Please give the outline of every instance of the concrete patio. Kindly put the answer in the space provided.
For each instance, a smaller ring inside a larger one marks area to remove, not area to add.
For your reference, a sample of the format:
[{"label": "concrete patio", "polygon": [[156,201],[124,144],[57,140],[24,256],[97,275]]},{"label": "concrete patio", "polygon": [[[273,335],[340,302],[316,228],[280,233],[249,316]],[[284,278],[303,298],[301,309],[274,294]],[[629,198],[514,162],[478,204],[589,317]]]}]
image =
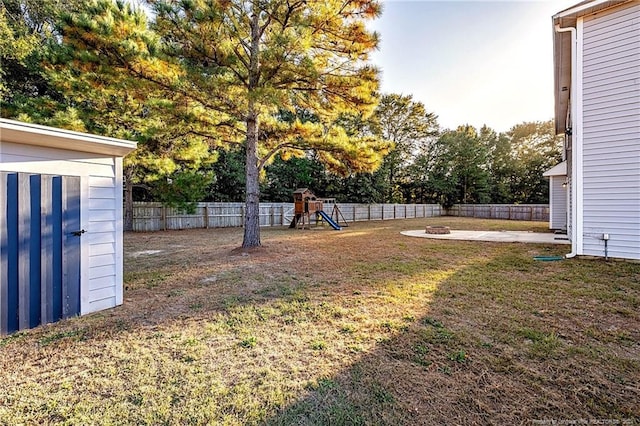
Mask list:
[{"label": "concrete patio", "polygon": [[524,231],[479,231],[451,230],[449,234],[428,234],[423,230],[410,230],[408,231],[402,231],[401,234],[412,237],[451,240],[483,241],[488,242],[514,242],[531,243],[554,244],[570,244],[565,235],[560,235],[552,233],[540,233]]}]

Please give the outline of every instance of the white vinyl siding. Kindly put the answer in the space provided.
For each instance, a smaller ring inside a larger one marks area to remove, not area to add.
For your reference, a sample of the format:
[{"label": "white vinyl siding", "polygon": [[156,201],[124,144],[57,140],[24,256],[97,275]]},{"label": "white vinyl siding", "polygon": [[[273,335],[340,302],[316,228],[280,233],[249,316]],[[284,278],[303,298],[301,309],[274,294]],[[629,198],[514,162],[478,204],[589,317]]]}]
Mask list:
[{"label": "white vinyl siding", "polygon": [[566,175],[550,176],[550,200],[551,208],[550,227],[551,229],[564,230],[567,228],[567,195],[566,186],[564,186],[566,179]]},{"label": "white vinyl siding", "polygon": [[582,40],[582,110],[583,220],[583,245],[581,253],[585,255],[604,256],[603,234],[609,234],[608,253],[610,257],[640,259],[640,3],[632,2],[623,6],[615,8],[584,18]]},{"label": "white vinyl siding", "polygon": [[[575,242],[573,230],[573,220],[575,219],[573,216],[573,205],[574,201],[571,195],[576,189],[573,180],[573,153],[574,137],[569,135],[565,135],[566,153],[566,157],[567,165],[566,169],[567,173],[566,180],[567,183],[566,190],[568,194],[566,202],[567,216],[566,228],[567,236],[572,243],[572,249],[575,249]],[[572,117],[568,118],[567,123],[569,127],[573,127]]]},{"label": "white vinyl siding", "polygon": [[117,218],[120,213],[115,210],[122,207],[121,197],[116,191],[116,158],[81,152],[3,142],[0,146],[0,169],[6,171],[59,175],[81,176],[81,225],[87,231],[81,238],[81,314],[116,306],[118,302],[117,297],[119,282],[116,277],[122,267],[117,258],[116,245],[118,225]]},{"label": "white vinyl siding", "polygon": [[90,306],[89,310],[93,311],[103,305],[116,306],[116,252],[115,247],[116,233],[116,205],[115,172],[112,167],[109,173],[99,175],[95,174],[89,177],[89,227],[96,233],[102,234],[106,239],[113,240],[106,243],[96,243],[90,245],[89,254],[89,261],[90,267],[89,278]]}]

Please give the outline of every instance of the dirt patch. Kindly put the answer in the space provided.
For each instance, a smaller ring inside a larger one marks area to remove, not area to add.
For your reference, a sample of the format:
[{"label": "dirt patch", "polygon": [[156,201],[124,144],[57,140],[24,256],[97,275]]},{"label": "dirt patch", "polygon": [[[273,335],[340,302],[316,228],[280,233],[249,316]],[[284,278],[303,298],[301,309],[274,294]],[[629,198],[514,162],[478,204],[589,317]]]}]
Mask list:
[{"label": "dirt patch", "polygon": [[255,247],[245,248],[241,247],[235,248],[230,251],[230,256],[249,256],[258,257],[273,256],[268,246],[261,246],[259,247]]},{"label": "dirt patch", "polygon": [[134,258],[142,256],[149,256],[158,254],[163,252],[165,250],[144,250],[140,251],[128,253],[126,255]]}]

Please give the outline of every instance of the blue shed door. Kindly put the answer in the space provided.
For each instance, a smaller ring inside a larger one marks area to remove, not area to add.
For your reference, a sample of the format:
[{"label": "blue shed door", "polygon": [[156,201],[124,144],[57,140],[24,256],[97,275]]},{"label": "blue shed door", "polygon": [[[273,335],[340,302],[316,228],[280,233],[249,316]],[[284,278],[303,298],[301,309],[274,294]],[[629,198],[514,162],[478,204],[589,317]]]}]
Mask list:
[{"label": "blue shed door", "polygon": [[57,176],[22,173],[0,172],[0,334],[6,334],[80,314],[80,237],[83,232],[80,228],[80,178],[72,176]]}]

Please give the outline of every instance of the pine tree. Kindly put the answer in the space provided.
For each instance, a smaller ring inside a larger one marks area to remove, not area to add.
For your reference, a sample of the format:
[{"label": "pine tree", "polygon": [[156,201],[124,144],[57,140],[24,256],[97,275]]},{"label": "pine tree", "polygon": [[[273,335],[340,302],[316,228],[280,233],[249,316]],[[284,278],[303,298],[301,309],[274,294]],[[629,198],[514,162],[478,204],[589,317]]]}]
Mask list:
[{"label": "pine tree", "polygon": [[56,40],[59,34],[54,27],[61,13],[78,11],[82,4],[82,0],[1,0],[0,5],[0,111],[1,117],[18,118],[28,121],[37,121],[44,124],[55,124],[46,121],[55,121],[54,115],[67,107],[61,94],[50,83],[42,66],[41,60],[47,53],[47,45]]},{"label": "pine tree", "polygon": [[373,118],[375,131],[384,139],[393,143],[393,148],[384,160],[381,170],[385,175],[387,182],[386,202],[405,202],[404,195],[400,192],[401,188],[409,186],[413,179],[408,175],[410,171],[409,167],[415,162],[416,157],[424,159],[431,150],[439,131],[436,115],[426,111],[424,104],[418,101],[414,101],[412,95],[386,94],[381,97]]},{"label": "pine tree", "polygon": [[[343,113],[370,114],[376,102],[377,70],[367,65],[368,55],[377,45],[377,35],[368,31],[363,22],[380,14],[380,7],[375,0],[329,0],[321,2],[297,0],[272,0],[164,1],[151,1],[156,15],[155,29],[165,42],[167,56],[182,66],[185,76],[174,88],[202,105],[221,114],[224,121],[243,124],[246,161],[246,213],[243,248],[260,246],[259,213],[259,173],[278,151],[286,156],[288,151],[300,156],[300,150],[317,150],[321,159],[331,168],[342,172],[346,168],[352,171],[371,170],[381,162],[380,147],[374,137],[350,137],[336,122]],[[304,120],[303,115],[312,113],[318,120]],[[282,113],[295,116],[294,120],[282,120]]]},{"label": "pine tree", "polygon": [[[178,179],[179,176],[191,176],[199,168],[215,160],[216,154],[209,149],[214,145],[218,135],[204,135],[192,118],[196,115],[201,122],[211,119],[206,112],[199,113],[188,98],[169,91],[155,83],[129,72],[130,68],[144,68],[149,74],[160,74],[167,78],[179,79],[180,68],[155,57],[159,50],[160,39],[149,27],[148,18],[143,11],[123,2],[100,1],[86,5],[81,13],[64,13],[59,24],[63,42],[50,45],[46,64],[48,80],[66,97],[67,102],[78,107],[71,109],[77,116],[79,130],[138,141],[138,148],[124,159],[125,197],[124,230],[131,230],[133,226],[133,186],[150,184],[154,187],[165,187],[172,176],[174,192],[192,195],[197,193],[189,189],[188,179]],[[69,128],[69,110],[59,113],[59,126]]]},{"label": "pine tree", "polygon": [[[373,136],[350,137],[338,123],[340,116],[347,113],[369,115],[376,104],[377,70],[367,64],[368,55],[377,45],[377,35],[365,29],[365,21],[380,14],[380,5],[374,0],[329,0],[321,2],[298,0],[170,0],[152,0],[148,2],[154,13],[153,28],[130,31],[125,18],[117,11],[123,9],[123,4],[100,0],[90,13],[68,20],[64,32],[66,39],[92,53],[96,75],[106,72],[112,77],[133,78],[152,92],[163,90],[172,107],[164,111],[169,126],[178,116],[184,134],[204,137],[213,145],[245,145],[246,217],[243,247],[260,246],[259,213],[259,174],[277,152],[283,155],[301,155],[301,151],[316,150],[320,159],[332,170],[340,172],[373,170],[379,165],[386,146]],[[312,121],[303,119],[310,114],[318,118]]]},{"label": "pine tree", "polygon": [[514,197],[514,201],[524,203],[548,203],[548,182],[543,176],[544,172],[561,161],[562,137],[556,137],[553,120],[543,122],[523,122],[512,127],[505,135],[510,140],[511,153],[516,171],[511,187],[511,192]]},{"label": "pine tree", "polygon": [[448,207],[456,203],[484,203],[489,201],[489,173],[487,169],[487,147],[480,139],[475,128],[469,125],[458,126],[455,131],[444,132],[437,142],[439,151],[434,176],[438,192],[441,194],[442,204]]}]

